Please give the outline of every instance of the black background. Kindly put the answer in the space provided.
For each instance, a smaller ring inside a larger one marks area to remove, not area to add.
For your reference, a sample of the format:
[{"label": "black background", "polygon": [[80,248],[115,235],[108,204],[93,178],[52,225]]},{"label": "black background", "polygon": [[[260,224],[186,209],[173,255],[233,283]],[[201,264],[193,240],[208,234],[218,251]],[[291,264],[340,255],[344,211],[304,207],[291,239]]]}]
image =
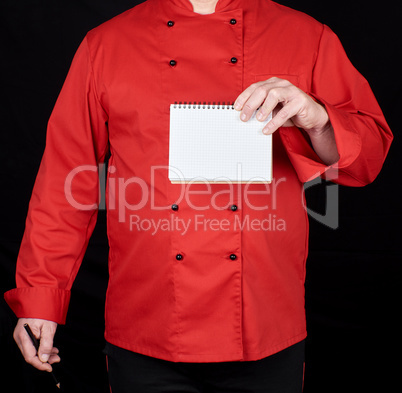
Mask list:
[{"label": "black background", "polygon": [[[401,241],[401,144],[398,131],[401,106],[400,38],[401,3],[388,0],[376,2],[342,0],[327,2],[320,0],[279,0],[283,4],[307,13],[331,27],[340,38],[352,62],[369,81],[395,136],[394,142],[382,172],[374,183],[363,188],[339,187],[339,229],[333,230],[311,219],[310,255],[307,262],[306,303],[308,330],[305,385],[305,393],[386,391],[400,390],[401,349],[400,326]],[[131,0],[0,0],[0,95],[1,134],[0,275],[1,293],[14,287],[15,262],[23,232],[29,199],[44,147],[46,124],[77,47],[88,30],[138,3]],[[107,282],[107,242],[105,234],[105,212],[101,210],[96,228],[74,286],[66,325],[58,327],[55,341],[60,350],[62,363],[54,367],[65,392],[108,392],[105,360],[103,355],[104,299]],[[0,299],[0,391],[5,392],[50,392],[57,391],[50,376],[25,364],[12,338],[16,318],[4,301]],[[315,211],[323,212],[326,189],[325,184],[312,187],[307,191],[308,205]]]}]

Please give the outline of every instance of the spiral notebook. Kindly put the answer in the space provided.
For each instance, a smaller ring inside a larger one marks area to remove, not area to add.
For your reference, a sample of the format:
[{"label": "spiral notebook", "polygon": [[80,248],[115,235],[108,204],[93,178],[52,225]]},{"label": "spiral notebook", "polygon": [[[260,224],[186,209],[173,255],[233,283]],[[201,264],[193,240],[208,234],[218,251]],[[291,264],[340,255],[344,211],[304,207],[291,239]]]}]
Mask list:
[{"label": "spiral notebook", "polygon": [[169,169],[168,177],[172,183],[199,182],[214,182],[218,183],[237,182],[241,183],[258,182],[269,183],[272,179],[272,136],[263,134],[262,129],[271,116],[264,122],[257,121],[254,115],[248,122],[240,121],[240,113],[234,109],[232,105],[192,104],[171,104],[170,109]]}]

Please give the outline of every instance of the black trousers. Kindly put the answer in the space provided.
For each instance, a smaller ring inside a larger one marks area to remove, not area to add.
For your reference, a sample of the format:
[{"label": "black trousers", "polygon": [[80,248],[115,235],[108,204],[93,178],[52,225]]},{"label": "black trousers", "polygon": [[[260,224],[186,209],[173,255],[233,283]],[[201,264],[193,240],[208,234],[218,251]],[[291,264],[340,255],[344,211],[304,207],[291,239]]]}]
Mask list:
[{"label": "black trousers", "polygon": [[280,352],[257,361],[242,361],[211,363],[196,363],[172,362],[151,357],[129,351],[107,343],[104,351],[107,356],[108,370],[111,393],[249,393],[302,393],[304,366],[304,340]]}]

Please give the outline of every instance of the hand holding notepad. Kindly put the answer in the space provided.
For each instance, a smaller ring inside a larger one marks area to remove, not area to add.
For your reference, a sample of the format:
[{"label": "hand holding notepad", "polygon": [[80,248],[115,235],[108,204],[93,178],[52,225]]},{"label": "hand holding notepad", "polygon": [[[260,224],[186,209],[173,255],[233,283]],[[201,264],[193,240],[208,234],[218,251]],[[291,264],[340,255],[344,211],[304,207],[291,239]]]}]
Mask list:
[{"label": "hand holding notepad", "polygon": [[263,135],[262,130],[266,123],[271,119],[271,114],[265,122],[256,121],[255,114],[246,123],[240,120],[239,113],[231,105],[171,104],[170,109],[169,173],[169,179],[172,183],[191,182],[247,182],[269,183],[272,179],[272,135]]}]

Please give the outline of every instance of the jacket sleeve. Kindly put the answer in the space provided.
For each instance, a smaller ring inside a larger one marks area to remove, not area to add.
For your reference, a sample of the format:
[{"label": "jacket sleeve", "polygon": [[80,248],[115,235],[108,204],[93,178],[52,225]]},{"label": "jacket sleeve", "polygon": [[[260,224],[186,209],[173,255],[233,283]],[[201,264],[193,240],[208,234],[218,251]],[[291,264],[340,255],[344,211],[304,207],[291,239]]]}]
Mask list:
[{"label": "jacket sleeve", "polygon": [[48,123],[45,152],[43,156],[30,201],[25,230],[17,262],[16,279],[16,288],[5,293],[5,299],[17,316],[46,319],[61,323],[65,323],[71,287],[78,270],[96,222],[99,193],[98,164],[103,161],[108,150],[107,115],[99,102],[86,37],[78,49],[65,82]]},{"label": "jacket sleeve", "polygon": [[380,108],[369,85],[362,75],[355,69],[348,59],[338,38],[328,27],[324,25],[312,77],[311,96],[325,106],[334,129],[336,142],[340,158],[338,162],[331,166],[326,166],[315,153],[306,137],[295,127],[284,128],[280,130],[281,137],[293,165],[301,182],[306,182],[326,172],[326,178],[343,185],[352,186],[363,186],[373,181],[381,169],[390,146],[393,137]]}]

